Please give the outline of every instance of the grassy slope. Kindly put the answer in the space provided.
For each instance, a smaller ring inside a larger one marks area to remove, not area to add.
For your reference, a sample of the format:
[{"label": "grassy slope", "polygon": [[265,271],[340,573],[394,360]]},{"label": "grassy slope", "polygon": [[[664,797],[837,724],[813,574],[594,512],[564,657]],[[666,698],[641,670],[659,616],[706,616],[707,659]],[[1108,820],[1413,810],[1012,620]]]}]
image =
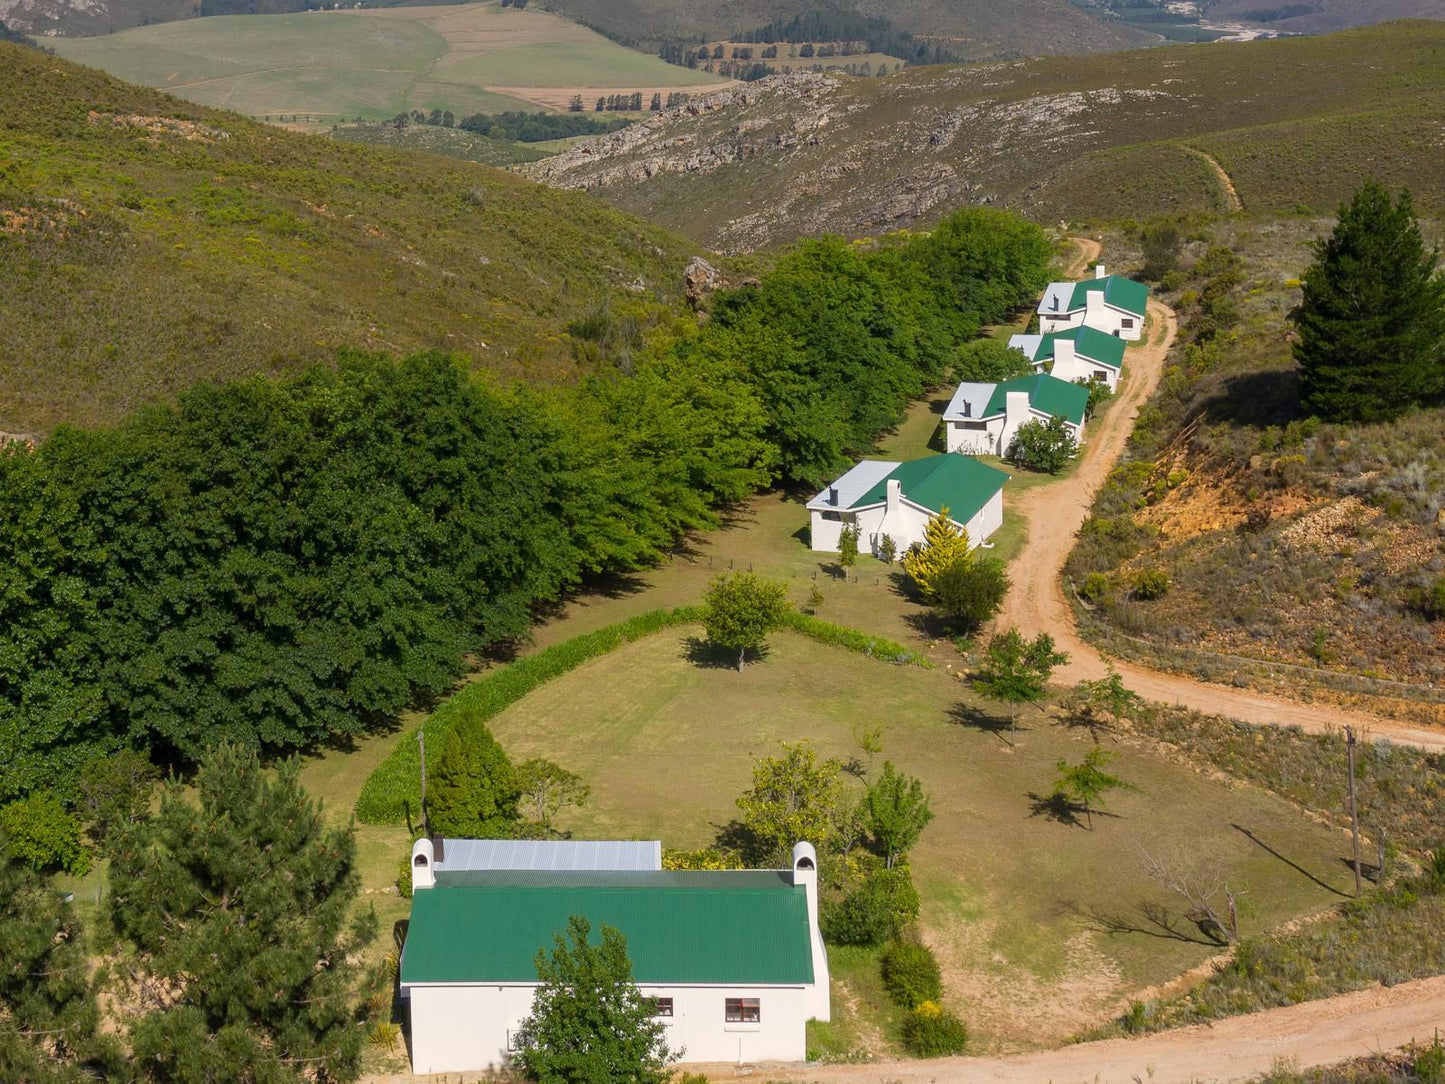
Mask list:
[{"label": "grassy slope", "polygon": [[[901,29],[920,35],[937,35],[953,39],[952,45],[967,56],[986,56],[1009,50],[1030,54],[1075,53],[1124,48],[1145,38],[1129,28],[1110,25],[1072,6],[1067,0],[1012,0],[1007,5],[984,0],[858,0],[850,6],[869,16],[882,16]],[[813,0],[551,0],[544,0],[545,6],[625,41],[652,42],[663,40],[725,40],[732,34],[757,28],[771,21],[831,6]]]},{"label": "grassy slope", "polygon": [[525,107],[525,102],[489,91],[486,87],[613,87],[620,90],[717,82],[714,78],[630,50],[563,19],[537,11],[504,10],[494,2],[387,10],[216,17],[140,27],[104,37],[55,39],[52,44],[62,56],[103,69],[131,82],[167,89],[186,99],[255,116],[296,113],[337,117],[387,118],[405,109],[447,108],[457,114]]},{"label": "grassy slope", "polygon": [[[469,354],[479,368],[530,380],[566,379],[573,371],[563,324],[607,298],[679,303],[682,269],[693,250],[689,243],[582,196],[552,191],[480,166],[297,135],[189,105],[28,50],[0,45],[0,431],[45,431],[60,421],[103,422],[198,381],[295,368],[326,359],[342,344],[400,351],[439,347]],[[203,127],[164,129],[159,118],[190,118]],[[115,123],[109,115],[155,118],[134,123]]]},{"label": "grassy slope", "polygon": [[492,139],[474,132],[429,125],[410,125],[400,131],[388,124],[343,125],[330,132],[333,138],[346,142],[446,155],[493,166],[502,166],[538,160],[550,153],[538,145]]},{"label": "grassy slope", "polygon": [[1049,58],[1002,66],[915,69],[889,79],[839,80],[821,85],[775,80],[702,117],[672,112],[648,139],[617,153],[563,155],[531,167],[533,175],[564,185],[603,182],[595,191],[615,203],[728,248],[750,248],[800,233],[891,229],[968,200],[994,199],[1048,222],[1226,208],[1219,181],[1201,151],[1215,156],[1231,174],[1247,211],[1332,208],[1368,171],[1393,185],[1409,184],[1425,207],[1445,204],[1438,132],[1445,119],[1445,22],[1393,23],[1331,36],[1205,46],[1179,46],[1097,57]]}]

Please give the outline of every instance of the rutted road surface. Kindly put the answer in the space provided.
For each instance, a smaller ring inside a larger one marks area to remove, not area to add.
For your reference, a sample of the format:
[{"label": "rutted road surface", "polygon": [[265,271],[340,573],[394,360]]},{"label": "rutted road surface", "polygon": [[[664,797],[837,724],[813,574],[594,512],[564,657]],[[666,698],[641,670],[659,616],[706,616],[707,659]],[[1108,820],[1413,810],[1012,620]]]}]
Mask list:
[{"label": "rutted road surface", "polygon": [[[1071,660],[1055,674],[1064,684],[1105,676],[1106,664],[1098,650],[1079,638],[1071,610],[1063,595],[1062,570],[1095,494],[1121,456],[1141,406],[1155,389],[1178,328],[1177,315],[1167,305],[1151,300],[1152,329],[1148,342],[1127,352],[1124,392],[1113,402],[1103,418],[1090,428],[1082,458],[1074,473],[1059,482],[1028,491],[1017,504],[1030,524],[1024,549],[1011,565],[1012,586],[997,621],[998,627],[1017,626],[1026,636],[1047,631]],[[1314,733],[1350,725],[1362,728],[1366,736],[1445,751],[1445,731],[1388,720],[1321,704],[1305,704],[1247,690],[1197,681],[1119,660],[1113,663],[1131,689],[1145,698],[1259,724],[1295,725]]]}]

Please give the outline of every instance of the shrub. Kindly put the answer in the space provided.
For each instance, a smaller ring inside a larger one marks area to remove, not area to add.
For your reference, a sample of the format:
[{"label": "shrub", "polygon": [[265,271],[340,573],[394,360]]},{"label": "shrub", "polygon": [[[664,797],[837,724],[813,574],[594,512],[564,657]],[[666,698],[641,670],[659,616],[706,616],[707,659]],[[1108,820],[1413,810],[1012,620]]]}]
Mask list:
[{"label": "shrub", "polygon": [[918,1057],[938,1057],[963,1053],[967,1045],[968,1033],[966,1025],[956,1016],[934,1001],[925,1001],[910,1013],[903,1023],[903,1043],[910,1053]]},{"label": "shrub", "polygon": [[971,625],[981,625],[997,614],[1007,593],[1010,581],[1004,570],[1004,563],[995,558],[957,560],[940,574],[934,581],[934,598],[939,610],[951,617]]},{"label": "shrub", "polygon": [[1111,592],[1111,584],[1107,574],[1100,572],[1092,572],[1086,576],[1081,593],[1086,600],[1097,603],[1108,597]]},{"label": "shrub", "polygon": [[890,997],[904,1008],[913,1009],[926,1002],[938,1002],[942,995],[941,972],[934,954],[926,945],[913,941],[899,940],[891,943],[883,953],[880,963],[882,981]]},{"label": "shrub", "polygon": [[744,868],[742,860],[737,853],[717,847],[705,847],[694,850],[683,850],[665,849],[662,858],[663,868],[667,870],[732,870]]},{"label": "shrub", "polygon": [[38,871],[64,870],[76,876],[89,870],[90,857],[81,840],[81,827],[79,821],[69,813],[59,798],[51,791],[37,791],[23,799],[12,802],[0,809],[0,830],[8,836],[12,853]]},{"label": "shrub", "polygon": [[1009,461],[1031,470],[1053,474],[1058,473],[1077,452],[1074,439],[1063,417],[1052,417],[1046,421],[1037,419],[1026,422],[1018,428],[1007,454]]},{"label": "shrub", "polygon": [[399,863],[395,883],[399,896],[404,899],[409,899],[413,897],[412,878],[412,859],[409,851],[402,855]]},{"label": "shrub", "polygon": [[1170,581],[1167,573],[1160,569],[1146,569],[1136,575],[1133,585],[1133,593],[1136,598],[1147,601],[1159,599],[1167,593],[1170,586]]},{"label": "shrub", "polygon": [[1430,621],[1445,620],[1445,575],[1435,579],[1432,585],[1416,588],[1411,595],[1411,605]]},{"label": "shrub", "polygon": [[824,912],[821,925],[825,940],[836,944],[876,946],[897,938],[902,929],[918,917],[920,900],[907,866],[899,866],[892,869],[878,869],[867,876],[861,885]]}]

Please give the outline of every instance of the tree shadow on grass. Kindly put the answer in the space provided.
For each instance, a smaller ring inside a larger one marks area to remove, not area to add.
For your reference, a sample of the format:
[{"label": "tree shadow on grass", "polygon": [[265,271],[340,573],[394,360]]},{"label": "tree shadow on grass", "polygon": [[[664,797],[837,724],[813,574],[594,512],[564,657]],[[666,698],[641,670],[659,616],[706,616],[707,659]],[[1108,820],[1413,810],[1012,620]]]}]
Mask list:
[{"label": "tree shadow on grass", "polygon": [[1283,425],[1300,416],[1299,373],[1293,366],[1289,368],[1248,372],[1223,378],[1207,392],[1198,404],[1211,422],[1228,422],[1262,428],[1272,425]]},{"label": "tree shadow on grass", "polygon": [[1097,744],[1105,737],[1116,739],[1116,728],[1113,721],[1087,709],[1074,709],[1066,708],[1056,717],[1060,725],[1070,730],[1084,730],[1088,732],[1093,741]]},{"label": "tree shadow on grass", "polygon": [[1043,817],[1065,825],[1081,827],[1089,831],[1089,817],[1119,819],[1120,815],[1096,808],[1091,809],[1082,803],[1073,800],[1061,793],[1056,792],[1045,795],[1029,792],[1031,817]]},{"label": "tree shadow on grass", "polygon": [[949,639],[967,630],[959,623],[930,608],[909,613],[905,615],[904,621],[920,635],[931,640]]},{"label": "tree shadow on grass", "polygon": [[1014,743],[1010,736],[1019,731],[1011,717],[995,715],[967,703],[958,703],[949,709],[949,718],[965,727],[994,735],[1011,748]]},{"label": "tree shadow on grass", "polygon": [[1071,904],[1067,911],[1082,918],[1096,929],[1107,934],[1139,934],[1156,938],[1212,947],[1223,947],[1229,942],[1213,931],[1213,926],[1182,914],[1177,914],[1167,907],[1152,901],[1140,902],[1131,912],[1111,912],[1098,908],[1085,909]]},{"label": "tree shadow on grass", "polygon": [[[1351,895],[1335,887],[1322,880],[1263,841],[1250,830],[1238,824],[1232,824],[1231,826],[1266,852],[1294,870],[1316,885],[1336,895],[1347,898]],[[1345,863],[1352,868],[1352,861],[1346,858]]]},{"label": "tree shadow on grass", "polygon": [[753,831],[739,820],[734,819],[722,825],[713,825],[715,833],[713,846],[722,851],[737,854],[750,868],[767,860],[766,848]]},{"label": "tree shadow on grass", "polygon": [[[683,639],[683,656],[694,665],[704,669],[717,669],[738,670],[738,652],[733,649],[721,647],[697,636],[689,636]],[[748,648],[744,664],[751,664],[764,661],[770,653],[767,644],[757,648]]]}]

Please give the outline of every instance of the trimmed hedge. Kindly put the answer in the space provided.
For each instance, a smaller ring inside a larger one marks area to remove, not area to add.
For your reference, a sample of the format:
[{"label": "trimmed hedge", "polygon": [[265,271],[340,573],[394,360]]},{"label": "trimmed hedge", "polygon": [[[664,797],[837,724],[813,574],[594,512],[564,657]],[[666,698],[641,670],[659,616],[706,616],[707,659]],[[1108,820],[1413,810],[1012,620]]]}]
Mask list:
[{"label": "trimmed hedge", "polygon": [[[537,687],[627,643],[669,628],[698,621],[700,612],[693,606],[666,610],[656,610],[546,648],[470,684],[439,705],[423,723],[428,741],[428,768],[433,769],[447,735],[464,717],[492,718]],[[404,824],[409,814],[419,812],[419,751],[415,728],[406,735],[366,781],[354,809],[359,822],[371,824]]]},{"label": "trimmed hedge", "polygon": [[884,951],[880,962],[881,978],[890,998],[903,1008],[914,1009],[925,1002],[941,1002],[943,992],[940,967],[931,949],[919,942],[898,940],[890,943]]},{"label": "trimmed hedge", "polygon": [[[438,706],[424,722],[428,745],[428,770],[432,770],[445,738],[463,717],[477,716],[485,722],[541,685],[623,645],[670,628],[698,622],[702,618],[699,607],[680,607],[668,610],[654,610],[547,648],[469,684]],[[413,728],[366,781],[356,803],[355,815],[363,823],[381,825],[404,824],[409,814],[419,813],[419,749]],[[897,665],[933,666],[921,654],[898,643],[791,611],[781,625],[818,642],[841,647]]]},{"label": "trimmed hedge", "polygon": [[870,635],[854,629],[831,623],[793,610],[785,618],[783,626],[822,643],[841,647],[897,665],[916,665],[930,670],[934,667],[922,654],[894,641]]}]

